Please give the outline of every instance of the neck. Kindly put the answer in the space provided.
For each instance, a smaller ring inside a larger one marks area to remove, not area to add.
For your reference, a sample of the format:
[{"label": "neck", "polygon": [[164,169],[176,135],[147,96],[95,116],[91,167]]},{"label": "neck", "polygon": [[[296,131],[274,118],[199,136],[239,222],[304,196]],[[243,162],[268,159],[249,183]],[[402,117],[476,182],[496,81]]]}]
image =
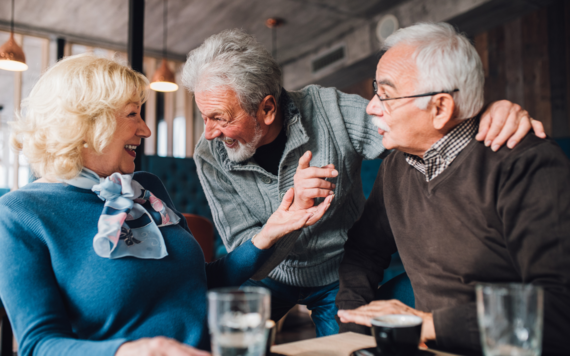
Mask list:
[{"label": "neck", "polygon": [[272,143],[279,135],[282,129],[283,125],[283,118],[282,113],[279,107],[277,109],[275,118],[272,123],[268,126],[268,130],[265,136],[260,142],[258,147],[260,147]]},{"label": "neck", "polygon": [[399,149],[403,152],[417,156],[423,159],[425,154],[435,143],[441,139],[451,131],[464,120],[456,120],[452,119],[454,120],[449,120],[447,124],[440,129],[435,129],[429,134],[417,140],[418,145],[414,147]]}]

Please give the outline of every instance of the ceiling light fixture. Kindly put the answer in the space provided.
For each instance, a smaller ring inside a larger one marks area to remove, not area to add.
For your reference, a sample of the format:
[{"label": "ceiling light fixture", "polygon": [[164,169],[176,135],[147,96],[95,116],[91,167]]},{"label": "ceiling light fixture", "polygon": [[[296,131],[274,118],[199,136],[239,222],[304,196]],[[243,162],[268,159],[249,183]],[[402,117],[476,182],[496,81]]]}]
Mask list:
[{"label": "ceiling light fixture", "polygon": [[0,48],[0,69],[12,71],[24,71],[28,69],[25,58],[25,55],[22,49],[16,42],[14,39],[14,0],[12,0],[11,30],[10,37],[7,42],[3,44]]},{"label": "ceiling light fixture", "polygon": [[285,20],[284,20],[280,18],[270,18],[266,20],[266,26],[271,29],[272,33],[272,56],[275,60],[277,51],[276,44],[276,28],[281,26],[285,24]]},{"label": "ceiling light fixture", "polygon": [[161,64],[154,74],[151,81],[150,88],[153,90],[163,92],[172,92],[178,90],[178,86],[175,82],[175,77],[173,72],[169,69],[168,64],[166,59],[167,27],[167,7],[166,0],[163,0],[163,56]]}]

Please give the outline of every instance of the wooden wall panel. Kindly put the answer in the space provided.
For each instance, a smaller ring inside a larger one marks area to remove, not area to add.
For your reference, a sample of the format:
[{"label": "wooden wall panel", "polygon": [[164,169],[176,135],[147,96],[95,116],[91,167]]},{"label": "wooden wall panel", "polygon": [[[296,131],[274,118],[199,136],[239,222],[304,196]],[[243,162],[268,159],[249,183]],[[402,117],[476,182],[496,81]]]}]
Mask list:
[{"label": "wooden wall panel", "polygon": [[543,8],[527,15],[522,18],[523,71],[524,106],[533,118],[542,121],[548,135],[552,135],[550,77],[548,52],[547,8]]}]

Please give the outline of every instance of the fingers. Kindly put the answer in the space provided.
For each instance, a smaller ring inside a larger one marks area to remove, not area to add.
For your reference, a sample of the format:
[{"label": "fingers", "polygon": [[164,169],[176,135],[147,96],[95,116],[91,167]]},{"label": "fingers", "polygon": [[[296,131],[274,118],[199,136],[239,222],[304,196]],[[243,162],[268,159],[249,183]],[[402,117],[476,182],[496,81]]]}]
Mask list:
[{"label": "fingers", "polygon": [[494,140],[499,134],[508,118],[511,114],[511,107],[517,104],[512,104],[511,102],[504,100],[493,103],[482,116],[482,120],[489,120],[489,127],[487,132],[484,138],[484,142],[486,146],[491,146]]},{"label": "fingers", "polygon": [[294,188],[290,188],[285,194],[280,205],[279,209],[287,211],[289,209],[293,202],[294,198]]},{"label": "fingers", "polygon": [[486,137],[488,133],[490,127],[491,121],[491,116],[488,108],[481,117],[479,124],[479,130],[476,136],[475,135],[475,139],[479,141],[483,141]]},{"label": "fingers", "polygon": [[302,170],[297,170],[296,176],[296,180],[303,180],[317,178],[321,179],[324,178],[333,178],[338,176],[338,171],[334,167],[330,168],[326,166],[326,168],[313,167],[309,167]]},{"label": "fingers", "polygon": [[[508,139],[515,134],[520,124],[525,128],[527,133],[530,129],[530,122],[527,115],[527,120],[523,120],[521,123],[520,106],[516,105],[520,110],[511,109],[506,120],[501,128],[498,128],[500,131],[498,135],[492,140],[491,149],[496,152],[501,146],[503,146]],[[493,123],[490,131],[493,131]],[[488,137],[485,142],[487,142]]]},{"label": "fingers", "polygon": [[535,120],[531,118],[531,124],[534,131],[537,137],[546,138],[546,134],[542,122]]},{"label": "fingers", "polygon": [[334,198],[334,195],[330,195],[321,203],[318,206],[311,216],[306,222],[305,226],[311,226],[314,224],[323,217],[325,213],[328,209],[329,208],[333,198]]},{"label": "fingers", "polygon": [[515,133],[510,137],[506,146],[512,149],[513,148],[526,136],[529,131],[531,127],[531,125],[530,121],[524,120],[522,120]]},{"label": "fingers", "polygon": [[339,318],[342,323],[354,323],[371,327],[371,322],[370,322],[372,317],[368,315],[360,313],[355,313],[355,311],[341,310],[339,310],[337,314]]},{"label": "fingers", "polygon": [[312,157],[312,155],[311,151],[306,151],[300,158],[299,160],[299,164],[297,168],[297,172],[298,171],[308,168],[310,166],[310,162]]}]

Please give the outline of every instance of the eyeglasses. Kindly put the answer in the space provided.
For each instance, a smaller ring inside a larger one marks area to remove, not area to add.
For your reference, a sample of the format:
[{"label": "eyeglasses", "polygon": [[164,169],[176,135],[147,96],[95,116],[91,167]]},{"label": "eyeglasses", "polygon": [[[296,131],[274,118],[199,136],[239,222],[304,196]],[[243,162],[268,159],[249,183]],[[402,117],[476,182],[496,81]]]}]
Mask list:
[{"label": "eyeglasses", "polygon": [[382,98],[378,93],[378,85],[376,80],[373,80],[373,85],[374,93],[378,98],[379,99],[382,106],[382,110],[385,112],[389,113],[384,103],[384,101],[385,101],[408,98],[413,98],[431,96],[444,93],[446,94],[450,94],[454,92],[458,92],[459,90],[460,89],[456,89],[449,91],[445,91],[433,92],[422,94],[392,98]]}]

